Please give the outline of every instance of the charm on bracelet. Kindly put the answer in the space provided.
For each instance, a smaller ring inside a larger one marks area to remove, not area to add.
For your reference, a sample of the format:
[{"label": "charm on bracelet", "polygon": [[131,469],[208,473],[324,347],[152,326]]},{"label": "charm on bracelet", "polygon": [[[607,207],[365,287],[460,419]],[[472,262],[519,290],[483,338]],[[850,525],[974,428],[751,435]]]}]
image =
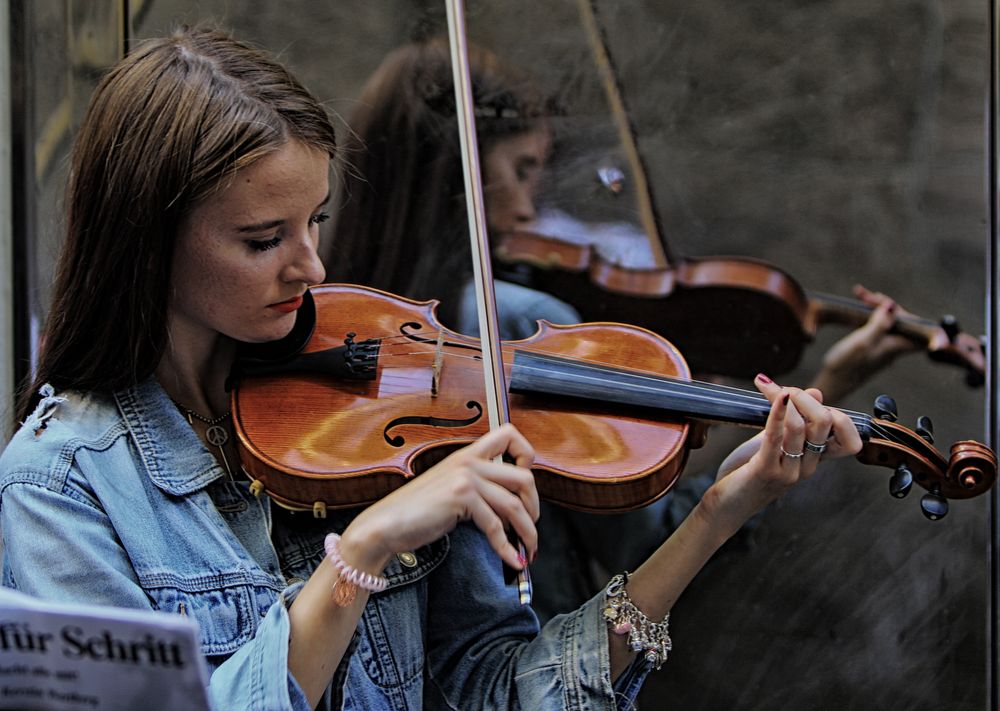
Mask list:
[{"label": "charm on bracelet", "polygon": [[380,592],[388,588],[388,581],[384,576],[372,574],[361,571],[346,563],[341,556],[340,547],[340,536],[334,533],[330,533],[326,537],[324,543],[326,557],[338,572],[338,578],[333,587],[333,599],[335,604],[341,607],[347,607],[356,600],[358,588],[371,592]]},{"label": "charm on bracelet", "polygon": [[645,660],[657,670],[665,663],[672,648],[672,643],[668,629],[670,613],[660,622],[654,622],[635,606],[628,594],[626,587],[628,572],[613,576],[606,589],[605,601],[602,613],[612,632],[619,635],[627,635],[627,643],[632,651],[643,654]]},{"label": "charm on bracelet", "polygon": [[351,605],[356,599],[358,586],[340,577],[333,587],[333,599],[335,604],[340,607],[346,607]]}]

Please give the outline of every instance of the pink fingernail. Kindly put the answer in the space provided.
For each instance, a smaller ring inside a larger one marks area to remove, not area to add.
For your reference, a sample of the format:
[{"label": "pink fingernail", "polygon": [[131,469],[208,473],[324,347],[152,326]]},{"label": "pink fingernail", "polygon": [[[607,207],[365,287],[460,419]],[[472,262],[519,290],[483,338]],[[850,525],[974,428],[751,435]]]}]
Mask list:
[{"label": "pink fingernail", "polygon": [[524,555],[519,553],[518,556],[518,561],[521,567],[523,568],[527,566],[527,561]]},{"label": "pink fingernail", "polygon": [[757,373],[756,379],[765,384],[772,384],[773,382],[769,377],[762,373]]}]

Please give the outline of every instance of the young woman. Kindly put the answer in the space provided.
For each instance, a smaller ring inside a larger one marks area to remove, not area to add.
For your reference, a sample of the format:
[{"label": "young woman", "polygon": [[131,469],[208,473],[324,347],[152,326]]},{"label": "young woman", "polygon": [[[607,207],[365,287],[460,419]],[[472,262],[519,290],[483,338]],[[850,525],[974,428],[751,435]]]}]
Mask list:
[{"label": "young woman", "polygon": [[[500,560],[519,570],[527,563],[508,542],[504,529],[514,529],[532,559],[539,548],[534,524],[539,505],[531,474],[532,446],[511,426],[488,434],[363,511],[292,525],[249,491],[233,452],[225,381],[238,344],[279,340],[293,328],[305,289],[325,278],[316,245],[329,194],[329,161],[335,154],[333,131],[320,105],[281,67],[254,49],[212,31],[190,30],[142,45],[113,68],[97,89],[78,136],[72,165],[67,233],[35,383],[20,406],[23,423],[0,458],[0,521],[4,538],[3,584],[44,598],[159,610],[192,616],[200,625],[202,649],[212,671],[210,693],[219,709],[400,708],[628,708],[649,668],[663,663],[670,642],[661,620],[706,559],[757,510],[815,471],[820,459],[850,455],[861,443],[848,418],[823,406],[818,392],[783,388],[760,376],[756,384],[772,405],[765,430],[726,458],[716,482],[678,531],[639,568],[575,611],[538,630],[536,618],[502,579]],[[513,463],[493,463],[503,453]]]}]

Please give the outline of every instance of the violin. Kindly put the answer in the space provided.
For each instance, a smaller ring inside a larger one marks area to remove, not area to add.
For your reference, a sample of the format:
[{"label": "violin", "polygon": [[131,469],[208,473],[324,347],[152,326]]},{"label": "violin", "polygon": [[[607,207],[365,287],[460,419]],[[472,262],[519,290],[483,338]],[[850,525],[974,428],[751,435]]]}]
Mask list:
[{"label": "violin", "polygon": [[[544,288],[574,306],[586,320],[626,321],[664,334],[682,351],[695,373],[751,378],[761,370],[780,375],[797,366],[805,346],[813,340],[819,326],[830,323],[858,327],[868,319],[874,307],[857,300],[805,291],[789,273],[765,261],[744,257],[687,258],[667,267],[625,267],[609,258],[592,245],[574,243],[522,231],[499,236],[493,255],[501,262],[544,271]],[[986,361],[982,340],[960,330],[954,318],[947,315],[939,322],[901,313],[890,330],[925,349],[932,359],[965,368],[967,384],[978,387],[984,382]]]},{"label": "violin", "polygon": [[[362,286],[330,284],[311,288],[291,334],[282,341],[247,347],[233,368],[231,405],[242,463],[256,493],[267,492],[278,504],[324,516],[327,510],[368,505],[391,492],[450,452],[472,442],[487,431],[480,340],[445,329],[435,317],[436,302],[418,302]],[[690,370],[679,350],[660,335],[634,326],[602,322],[563,327],[542,322],[534,337],[502,344],[502,361],[509,389],[510,419],[536,447],[534,471],[540,497],[563,506],[594,512],[624,511],[644,506],[666,493],[682,471],[689,450],[703,442],[706,421],[762,427],[771,405],[760,393],[690,380]],[[928,491],[921,505],[928,518],[940,518],[947,510],[947,499],[971,498],[991,489],[996,477],[996,457],[988,447],[973,441],[956,442],[946,458],[927,439],[889,420],[848,412],[864,441],[858,460],[895,470],[890,488],[894,496],[904,496],[915,482]]]}]

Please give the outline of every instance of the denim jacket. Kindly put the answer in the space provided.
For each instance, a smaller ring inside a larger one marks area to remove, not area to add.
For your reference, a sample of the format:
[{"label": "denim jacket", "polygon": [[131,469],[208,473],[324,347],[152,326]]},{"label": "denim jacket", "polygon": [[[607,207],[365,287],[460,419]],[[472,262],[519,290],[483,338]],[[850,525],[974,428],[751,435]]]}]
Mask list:
[{"label": "denim jacket", "polygon": [[[110,397],[48,391],[0,457],[0,519],[4,539],[3,584],[43,598],[159,610],[192,616],[199,623],[202,649],[211,674],[209,691],[216,709],[309,709],[306,699],[287,668],[289,621],[287,610],[302,583],[322,560],[324,534],[347,526],[349,513],[317,521],[308,514],[272,513],[267,497],[255,498],[244,483],[231,481],[155,380],[151,379]],[[389,589],[371,596],[348,650],[320,709],[464,709],[468,708],[593,709],[630,708],[649,668],[641,657],[612,685],[600,596],[539,630],[534,612],[518,603],[516,590],[503,584],[500,560],[475,526],[461,524],[447,536],[407,556],[397,556],[386,569]]]}]

